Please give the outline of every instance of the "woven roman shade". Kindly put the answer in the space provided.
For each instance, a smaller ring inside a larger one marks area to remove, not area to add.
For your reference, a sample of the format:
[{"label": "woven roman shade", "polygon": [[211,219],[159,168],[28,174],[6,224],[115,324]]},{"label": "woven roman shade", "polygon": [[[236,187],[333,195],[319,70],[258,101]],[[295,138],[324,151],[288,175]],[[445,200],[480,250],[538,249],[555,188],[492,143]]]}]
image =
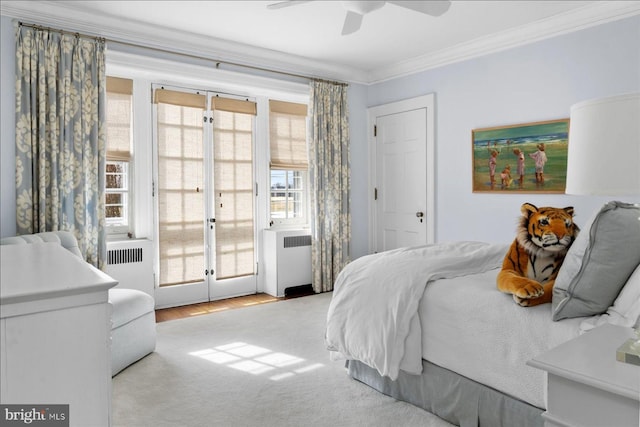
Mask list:
[{"label": "woven roman shade", "polygon": [[206,105],[207,99],[205,95],[175,91],[166,89],[156,89],[154,95],[154,103],[158,104],[160,103],[184,107],[199,108],[203,110],[206,109]]},{"label": "woven roman shade", "polygon": [[107,76],[107,92],[123,94],[132,95],[133,91],[133,81],[130,79]]},{"label": "woven roman shade", "polygon": [[[225,111],[215,108],[213,124],[214,178],[215,222],[216,234],[215,238],[216,252],[216,279],[223,279],[251,275],[255,273],[254,234],[254,218],[255,182],[253,174],[253,115],[248,113]],[[216,108],[221,98],[215,98]]]},{"label": "woven roman shade", "polygon": [[132,103],[133,81],[129,79],[118,78],[107,76],[107,118],[106,122],[107,128],[107,139],[106,158],[110,161],[129,161],[131,156]]},{"label": "woven roman shade", "polygon": [[287,170],[308,170],[307,135],[306,124],[307,106],[303,104],[272,100],[269,101],[270,115],[270,165],[271,169]]},{"label": "woven roman shade", "polygon": [[212,104],[211,108],[214,110],[231,112],[236,113],[250,114],[255,116],[257,114],[257,110],[256,103],[251,101],[242,100],[220,97],[212,97]]},{"label": "woven roman shade", "polygon": [[205,263],[203,223],[205,216],[204,194],[203,119],[206,97],[202,95],[164,90],[155,90],[154,100],[157,104],[157,111],[158,193],[159,269],[159,286],[199,282],[204,280]]},{"label": "woven roman shade", "polygon": [[[211,97],[211,105],[207,107],[207,96],[158,88],[154,93],[154,101],[157,105],[158,143],[158,202],[159,214],[160,286],[204,281],[204,271],[215,270],[216,280],[252,275],[255,271],[254,233],[253,118],[257,111],[255,102],[221,97]],[[205,256],[205,243],[203,229],[208,197],[213,199],[215,211],[215,266],[210,266]],[[204,146],[213,144],[213,189],[204,188],[207,181],[204,175],[206,156]],[[204,141],[205,129],[211,122],[213,141]],[[203,121],[206,110],[213,110],[213,122]]]},{"label": "woven roman shade", "polygon": [[256,103],[251,101],[216,96],[211,98],[211,108],[214,113],[213,129],[214,141],[214,184],[216,228],[216,279],[224,279],[254,274],[255,269],[254,246],[254,206],[253,149],[253,118],[257,113]]}]

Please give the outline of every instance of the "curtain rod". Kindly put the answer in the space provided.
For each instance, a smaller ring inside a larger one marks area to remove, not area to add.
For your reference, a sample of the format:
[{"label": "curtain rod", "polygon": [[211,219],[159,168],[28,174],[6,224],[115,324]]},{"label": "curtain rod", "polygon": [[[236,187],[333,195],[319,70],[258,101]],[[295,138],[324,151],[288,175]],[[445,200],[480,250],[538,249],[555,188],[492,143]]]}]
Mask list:
[{"label": "curtain rod", "polygon": [[23,27],[32,28],[39,30],[45,31],[56,32],[62,34],[72,35],[77,38],[79,37],[93,39],[99,42],[104,42],[108,41],[105,38],[97,36],[82,34],[78,32],[67,31],[39,25],[34,24],[30,24],[19,21],[18,24]]},{"label": "curtain rod", "polygon": [[77,37],[91,38],[101,42],[111,42],[133,47],[148,49],[164,53],[189,57],[202,60],[210,61],[215,63],[215,68],[219,69],[221,64],[267,72],[319,82],[329,83],[342,86],[348,86],[348,83],[318,78],[305,75],[276,70],[267,68],[226,61],[198,55],[186,53],[178,53],[167,49],[155,47],[146,46],[124,41],[113,40],[106,38],[92,35],[88,35],[77,32],[67,31],[44,26],[26,23],[19,21],[20,26],[41,30],[57,32],[63,34],[73,35]]}]

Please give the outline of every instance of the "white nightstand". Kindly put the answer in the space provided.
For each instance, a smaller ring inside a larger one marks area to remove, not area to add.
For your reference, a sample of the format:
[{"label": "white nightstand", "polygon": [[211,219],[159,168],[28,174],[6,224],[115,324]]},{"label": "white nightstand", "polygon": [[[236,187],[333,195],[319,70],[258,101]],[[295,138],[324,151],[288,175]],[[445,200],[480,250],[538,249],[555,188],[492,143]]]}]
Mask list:
[{"label": "white nightstand", "polygon": [[640,423],[640,366],[620,362],[616,360],[616,349],[634,335],[632,329],[607,324],[596,328],[529,361],[528,365],[548,372],[547,397],[547,411],[542,415],[545,420],[545,426],[616,427],[638,427]]}]

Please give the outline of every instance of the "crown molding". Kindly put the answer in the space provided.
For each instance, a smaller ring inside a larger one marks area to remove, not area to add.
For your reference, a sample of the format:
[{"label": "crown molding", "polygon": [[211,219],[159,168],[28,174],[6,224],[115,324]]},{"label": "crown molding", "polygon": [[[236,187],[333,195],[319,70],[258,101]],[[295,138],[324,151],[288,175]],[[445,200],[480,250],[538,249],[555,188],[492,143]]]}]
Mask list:
[{"label": "crown molding", "polygon": [[147,78],[161,84],[175,84],[177,74],[179,83],[190,85],[207,90],[244,96],[264,96],[282,99],[283,93],[290,97],[292,102],[307,102],[309,94],[309,84],[294,82],[266,77],[243,74],[239,76],[238,72],[218,69],[207,66],[188,64],[169,59],[155,58],[131,53],[108,50],[106,54],[107,58],[107,73],[114,76]]},{"label": "crown molding", "polygon": [[528,44],[640,14],[640,1],[598,1],[581,8],[512,29],[456,45],[449,48],[430,53],[408,60],[396,63],[388,67],[370,71],[367,80],[368,84],[373,84],[405,76],[501,51]]},{"label": "crown molding", "polygon": [[1,1],[0,6],[0,15],[36,24],[103,37],[110,41],[126,45],[159,50],[216,61],[232,63],[314,78],[337,80],[361,84],[374,84],[527,44],[640,14],[640,1],[598,1],[581,8],[512,29],[464,43],[374,70],[363,70],[338,64],[329,63],[299,56],[215,38],[204,38],[200,35],[107,16],[98,16],[73,6],[73,2],[60,3],[52,1]]},{"label": "crown molding", "polygon": [[[97,16],[82,9],[73,6],[73,2],[59,3],[52,1],[1,1],[0,6],[0,14],[5,16],[35,24],[104,38],[112,42],[143,48],[153,49],[205,59],[215,62],[227,63],[273,71],[277,73],[292,74],[310,78],[346,81],[366,84],[367,72],[356,68],[335,64],[216,38],[208,37],[184,31],[168,29],[131,20],[119,19],[109,16]],[[230,68],[241,69],[230,64]]]}]

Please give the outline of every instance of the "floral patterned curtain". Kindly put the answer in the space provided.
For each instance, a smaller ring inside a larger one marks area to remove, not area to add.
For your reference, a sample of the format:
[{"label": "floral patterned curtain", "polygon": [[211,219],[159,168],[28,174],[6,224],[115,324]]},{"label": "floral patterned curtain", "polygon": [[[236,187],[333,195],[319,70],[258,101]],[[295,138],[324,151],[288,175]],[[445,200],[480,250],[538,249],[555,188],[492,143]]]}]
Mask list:
[{"label": "floral patterned curtain", "polygon": [[312,224],[314,237],[312,245],[312,278],[314,291],[318,293],[332,291],[336,277],[349,260],[349,253],[351,236],[350,193],[350,158],[347,101],[347,87],[343,85],[319,81],[311,82],[311,133],[309,153],[309,163],[312,212]]},{"label": "floral patterned curtain", "polygon": [[105,176],[105,115],[106,89],[104,41],[59,32],[20,25],[16,30],[16,178],[17,200],[17,233],[22,234],[61,230],[72,231],[78,240],[80,249],[89,263],[102,269],[106,256],[104,198]]}]

